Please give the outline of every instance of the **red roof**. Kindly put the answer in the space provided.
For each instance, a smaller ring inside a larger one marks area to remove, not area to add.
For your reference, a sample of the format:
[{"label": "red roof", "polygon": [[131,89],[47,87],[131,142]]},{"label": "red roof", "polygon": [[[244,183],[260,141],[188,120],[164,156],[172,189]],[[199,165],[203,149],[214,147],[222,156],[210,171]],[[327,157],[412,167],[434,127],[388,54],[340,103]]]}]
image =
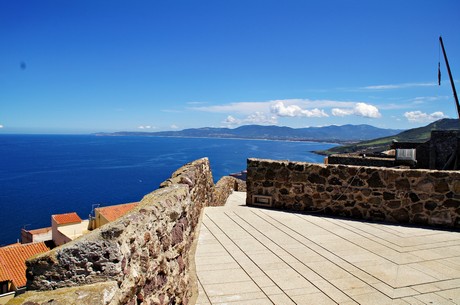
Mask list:
[{"label": "red roof", "polygon": [[136,207],[139,203],[140,202],[133,202],[135,203],[130,203],[111,206],[104,207],[100,208],[96,208],[96,209],[99,213],[100,214],[110,222],[115,220],[124,215]]},{"label": "red roof", "polygon": [[17,288],[22,287],[26,285],[26,268],[25,261],[35,255],[41,253],[49,251],[44,242],[37,242],[39,243],[19,244],[19,243],[7,246],[0,248],[0,281],[12,281]]},{"label": "red roof", "polygon": [[82,222],[81,218],[74,212],[71,213],[61,214],[52,215],[53,218],[59,226],[60,225],[65,224],[80,223]]}]

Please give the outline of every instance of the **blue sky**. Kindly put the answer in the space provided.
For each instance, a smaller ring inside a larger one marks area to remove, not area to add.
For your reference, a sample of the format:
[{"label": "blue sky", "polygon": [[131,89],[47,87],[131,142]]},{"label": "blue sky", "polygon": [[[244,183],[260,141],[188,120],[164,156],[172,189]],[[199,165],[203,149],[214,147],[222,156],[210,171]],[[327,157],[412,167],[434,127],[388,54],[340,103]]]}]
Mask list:
[{"label": "blue sky", "polygon": [[438,36],[442,34],[456,84],[460,88],[460,2],[456,0],[418,1],[291,1],[216,0],[158,1],[38,1],[6,0],[0,2],[0,133],[86,133],[102,131],[155,131],[201,127],[235,127],[247,124],[272,124],[295,127],[353,124],[367,124],[387,128],[414,128],[443,117],[457,118],[457,114],[444,62],[441,54],[442,84],[437,87],[437,67],[439,56]]}]

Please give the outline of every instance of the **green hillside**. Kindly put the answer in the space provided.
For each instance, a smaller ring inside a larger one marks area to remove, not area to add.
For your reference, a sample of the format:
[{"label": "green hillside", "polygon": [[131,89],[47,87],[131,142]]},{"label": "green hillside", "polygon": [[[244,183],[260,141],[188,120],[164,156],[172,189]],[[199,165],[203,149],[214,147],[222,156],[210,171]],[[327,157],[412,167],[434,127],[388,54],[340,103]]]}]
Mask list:
[{"label": "green hillside", "polygon": [[460,130],[460,119],[441,119],[426,126],[407,130],[393,136],[386,137],[365,141],[350,145],[335,147],[329,150],[323,151],[318,151],[317,153],[328,155],[341,153],[366,152],[381,152],[390,149],[390,145],[394,139],[400,142],[424,142],[430,139],[431,131],[434,130]]}]

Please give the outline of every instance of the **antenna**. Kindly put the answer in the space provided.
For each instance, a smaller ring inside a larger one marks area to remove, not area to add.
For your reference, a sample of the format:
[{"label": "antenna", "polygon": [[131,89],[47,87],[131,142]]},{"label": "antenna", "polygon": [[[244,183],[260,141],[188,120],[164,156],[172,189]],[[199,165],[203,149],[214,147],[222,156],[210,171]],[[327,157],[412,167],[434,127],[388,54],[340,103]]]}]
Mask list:
[{"label": "antenna", "polygon": [[458,116],[460,120],[460,106],[457,94],[454,83],[452,75],[448,61],[442,38],[440,35],[439,40],[440,44],[442,49],[446,65],[450,80],[454,97],[456,104],[458,115]]},{"label": "antenna", "polygon": [[91,215],[93,217],[95,217],[95,208],[99,208],[100,204],[92,204],[92,208],[90,216]]}]

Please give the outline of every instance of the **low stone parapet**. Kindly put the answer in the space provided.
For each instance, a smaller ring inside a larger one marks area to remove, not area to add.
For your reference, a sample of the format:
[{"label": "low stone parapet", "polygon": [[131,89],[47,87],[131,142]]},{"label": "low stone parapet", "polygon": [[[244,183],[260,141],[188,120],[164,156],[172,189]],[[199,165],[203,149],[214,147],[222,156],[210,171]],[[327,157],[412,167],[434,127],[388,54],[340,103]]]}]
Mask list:
[{"label": "low stone parapet", "polygon": [[[145,196],[135,209],[123,217],[96,230],[81,238],[27,261],[27,286],[29,290],[51,290],[69,287],[84,286],[93,291],[95,287],[87,285],[104,282],[117,282],[117,289],[97,304],[188,304],[196,287],[192,284],[195,276],[193,269],[193,243],[202,208],[213,203],[214,185],[208,159],[204,158],[188,164],[178,170],[166,181],[162,183],[161,188]],[[54,294],[57,303],[60,295],[57,290]]]},{"label": "low stone parapet", "polygon": [[223,176],[217,183],[215,187],[214,196],[214,202],[210,206],[224,206],[229,196],[234,190],[244,192],[246,191],[246,182],[240,179],[235,178],[230,176]]},{"label": "low stone parapet", "polygon": [[322,213],[363,219],[401,223],[409,223],[423,225],[430,225],[460,228],[460,171],[452,171],[399,169],[359,166],[327,165],[296,162],[255,159],[248,159],[247,174],[247,204],[282,209]]},{"label": "low stone parapet", "polygon": [[386,167],[395,167],[395,158],[367,157],[364,154],[363,156],[346,154],[337,154],[335,155],[331,155],[327,157],[327,163],[330,164],[354,165],[359,166],[365,166]]}]

